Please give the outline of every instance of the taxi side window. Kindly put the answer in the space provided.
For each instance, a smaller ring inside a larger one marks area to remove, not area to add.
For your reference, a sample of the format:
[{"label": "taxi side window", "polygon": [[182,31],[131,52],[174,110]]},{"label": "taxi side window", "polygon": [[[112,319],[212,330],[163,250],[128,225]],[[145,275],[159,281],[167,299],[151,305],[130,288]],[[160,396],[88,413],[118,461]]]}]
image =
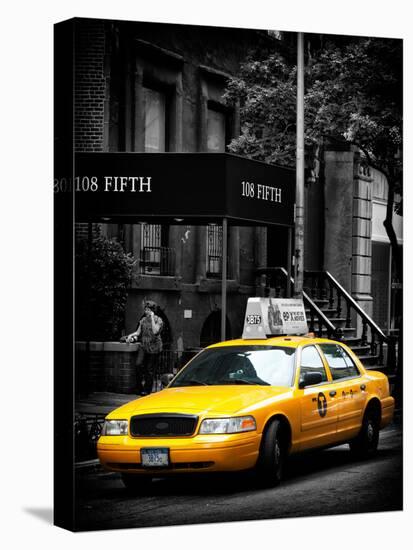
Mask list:
[{"label": "taxi side window", "polygon": [[321,358],[315,346],[307,346],[302,349],[301,355],[300,378],[307,372],[317,372],[321,373],[322,377],[322,382],[327,381],[327,374]]},{"label": "taxi side window", "polygon": [[333,380],[338,380],[344,378],[359,376],[359,372],[354,362],[346,351],[341,346],[334,344],[319,344],[324,354],[330,369]]}]

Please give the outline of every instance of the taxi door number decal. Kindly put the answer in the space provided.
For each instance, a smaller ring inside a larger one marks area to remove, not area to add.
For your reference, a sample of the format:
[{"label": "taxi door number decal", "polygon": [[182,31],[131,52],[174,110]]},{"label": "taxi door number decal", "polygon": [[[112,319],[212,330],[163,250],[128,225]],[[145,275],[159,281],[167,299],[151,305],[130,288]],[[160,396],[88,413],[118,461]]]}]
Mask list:
[{"label": "taxi door number decal", "polygon": [[317,404],[318,410],[320,417],[325,417],[327,413],[327,400],[325,396],[321,391],[318,395],[317,400]]}]

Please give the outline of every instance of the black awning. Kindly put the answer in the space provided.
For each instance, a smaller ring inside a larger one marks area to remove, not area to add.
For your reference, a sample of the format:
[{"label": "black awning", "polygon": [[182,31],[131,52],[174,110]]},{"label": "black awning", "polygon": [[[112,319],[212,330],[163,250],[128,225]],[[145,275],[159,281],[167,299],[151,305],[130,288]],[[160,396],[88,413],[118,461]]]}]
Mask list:
[{"label": "black awning", "polygon": [[294,226],[295,171],[224,153],[117,153],[76,153],[75,158],[75,177],[74,181],[75,221],[81,222],[136,223],[143,222],[197,225],[218,222],[225,218],[233,225],[274,225]]}]

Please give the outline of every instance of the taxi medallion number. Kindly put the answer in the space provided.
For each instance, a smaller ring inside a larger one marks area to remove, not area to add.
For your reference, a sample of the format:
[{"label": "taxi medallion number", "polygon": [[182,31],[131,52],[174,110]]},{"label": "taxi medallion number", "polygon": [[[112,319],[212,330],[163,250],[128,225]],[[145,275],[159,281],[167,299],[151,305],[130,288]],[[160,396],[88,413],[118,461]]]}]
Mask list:
[{"label": "taxi medallion number", "polygon": [[155,467],[165,467],[169,466],[169,452],[168,448],[141,448],[141,462],[143,467],[148,467],[150,468]]},{"label": "taxi medallion number", "polygon": [[261,315],[253,314],[249,314],[251,315],[247,315],[246,320],[247,324],[250,325],[257,325],[261,324],[262,318],[261,320]]}]

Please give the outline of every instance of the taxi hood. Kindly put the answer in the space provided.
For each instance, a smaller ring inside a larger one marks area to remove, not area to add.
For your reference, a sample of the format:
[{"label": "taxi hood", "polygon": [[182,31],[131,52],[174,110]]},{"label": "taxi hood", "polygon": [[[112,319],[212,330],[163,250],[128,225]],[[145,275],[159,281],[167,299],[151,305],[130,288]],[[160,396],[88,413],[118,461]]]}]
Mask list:
[{"label": "taxi hood", "polygon": [[133,401],[113,411],[108,417],[119,418],[119,414],[123,416],[131,416],[135,414],[172,412],[177,413],[200,414],[224,414],[231,415],[237,413],[249,412],[264,402],[273,401],[278,401],[291,394],[292,388],[268,386],[254,386],[227,385],[223,386],[199,386],[167,388],[161,391]]}]

